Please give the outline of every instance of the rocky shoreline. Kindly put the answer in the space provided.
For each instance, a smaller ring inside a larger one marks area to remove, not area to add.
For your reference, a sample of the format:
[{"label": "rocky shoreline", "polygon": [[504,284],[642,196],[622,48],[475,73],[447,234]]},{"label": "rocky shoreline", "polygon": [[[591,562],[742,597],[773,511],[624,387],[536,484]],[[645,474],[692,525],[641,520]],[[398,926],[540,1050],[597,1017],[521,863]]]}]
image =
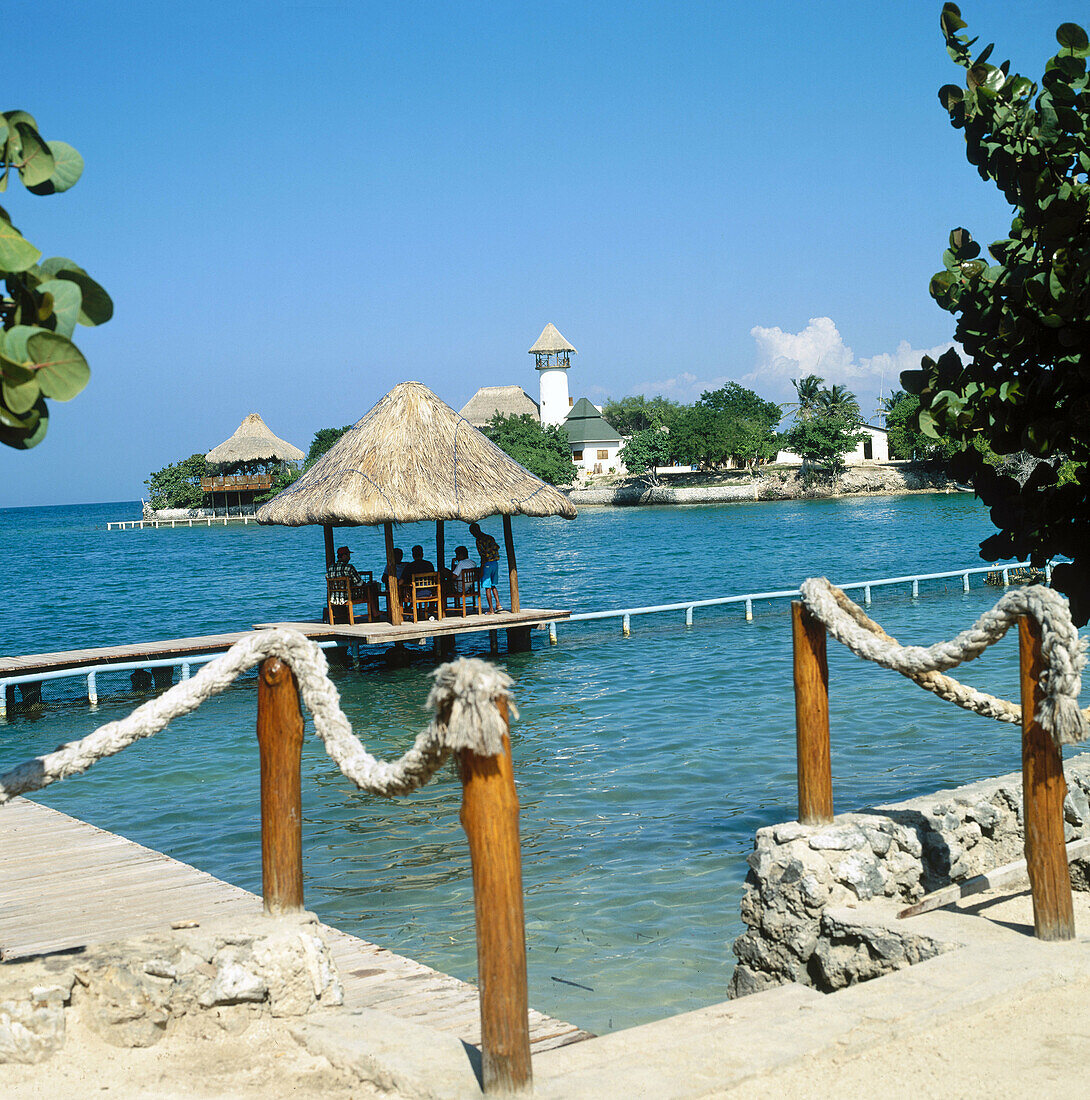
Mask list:
[{"label": "rocky shoreline", "polygon": [[957,491],[955,485],[940,471],[910,466],[876,465],[850,468],[834,481],[829,475],[819,474],[804,478],[798,469],[762,471],[715,483],[705,475],[675,475],[664,477],[659,485],[650,485],[645,478],[630,478],[613,485],[577,487],[566,492],[575,505],[625,506],[671,504],[687,504],[819,499],[856,495],[876,495]]}]

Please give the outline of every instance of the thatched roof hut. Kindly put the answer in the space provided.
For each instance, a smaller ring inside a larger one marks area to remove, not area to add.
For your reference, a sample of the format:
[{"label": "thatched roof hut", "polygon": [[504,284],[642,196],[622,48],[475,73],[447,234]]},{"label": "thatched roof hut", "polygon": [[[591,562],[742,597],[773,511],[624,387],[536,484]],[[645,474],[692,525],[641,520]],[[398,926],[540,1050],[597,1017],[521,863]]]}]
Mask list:
[{"label": "thatched roof hut", "polygon": [[[258,523],[295,526],[318,524],[325,526],[327,563],[332,561],[332,526],[385,525],[388,568],[393,569],[392,525],[437,520],[438,558],[442,560],[442,523],[450,519],[470,523],[497,514],[504,517],[504,533],[512,579],[512,611],[518,607],[510,515],[576,517],[576,509],[563,494],[522,467],[419,382],[403,382],[394,387],[310,469],[257,512]],[[395,600],[390,602],[395,621],[400,621],[400,609]]]},{"label": "thatched roof hut", "polygon": [[296,526],[309,524],[364,525],[441,520],[476,521],[491,515],[576,516],[576,509],[564,495],[514,461],[421,383],[407,381],[394,387],[305,474],[257,512],[259,523]]},{"label": "thatched roof hut", "polygon": [[459,413],[475,427],[480,428],[488,425],[494,415],[509,416],[531,415],[536,419],[540,419],[539,405],[519,385],[481,387]]},{"label": "thatched roof hut", "polygon": [[552,322],[548,322],[536,342],[529,350],[530,354],[542,355],[560,353],[577,353],[576,349],[566,340]]},{"label": "thatched roof hut", "polygon": [[250,412],[243,420],[232,436],[205,455],[207,461],[215,465],[231,465],[274,460],[285,461],[300,461],[305,457],[302,451],[274,434],[267,426],[259,414]]}]

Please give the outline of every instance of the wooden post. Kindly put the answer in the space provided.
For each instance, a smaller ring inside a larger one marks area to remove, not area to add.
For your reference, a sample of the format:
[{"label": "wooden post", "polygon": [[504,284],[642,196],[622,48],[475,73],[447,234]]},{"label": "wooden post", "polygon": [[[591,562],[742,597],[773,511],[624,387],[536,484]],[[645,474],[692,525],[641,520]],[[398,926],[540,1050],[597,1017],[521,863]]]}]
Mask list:
[{"label": "wooden post", "polygon": [[257,736],[259,744],[261,785],[262,879],[265,913],[274,916],[303,909],[303,890],[301,824],[301,753],[303,725],[296,682],[291,669],[278,658],[267,658],[261,665],[258,684]]},{"label": "wooden post", "polygon": [[1023,615],[1019,620],[1020,666],[1022,717],[1022,753],[1025,850],[1033,903],[1036,938],[1050,941],[1074,939],[1075,934],[1072,893],[1064,836],[1063,804],[1066,792],[1061,752],[1035,717],[1040,695],[1039,680],[1044,668],[1039,623]]},{"label": "wooden post", "polygon": [[332,525],[326,524],[323,525],[324,537],[326,566],[327,574],[330,567],[334,564],[335,558],[333,530]]},{"label": "wooden post", "polygon": [[436,551],[437,557],[436,564],[437,570],[441,573],[446,568],[445,563],[445,542],[444,521],[436,520]]},{"label": "wooden post", "polygon": [[[468,840],[471,855],[476,918],[482,1042],[483,1084],[485,1093],[510,1093],[529,1088],[532,1078],[528,1014],[528,1001],[518,799],[515,787],[509,735],[505,731],[503,754],[497,757],[481,757],[465,749],[457,753],[463,788],[463,801],[460,818]],[[509,718],[505,699],[495,701],[506,724]]]},{"label": "wooden post", "polygon": [[506,553],[509,571],[510,603],[510,610],[515,613],[519,612],[520,606],[517,572],[517,564],[515,554],[510,516],[505,514],[502,518]]},{"label": "wooden post", "polygon": [[809,825],[830,823],[833,817],[828,697],[828,674],[826,654],[826,633],[824,625],[811,614],[801,601],[793,601],[792,606],[799,813],[798,822]]},{"label": "wooden post", "polygon": [[402,625],[403,621],[401,603],[394,556],[392,524],[387,521],[384,526],[386,558],[387,562],[388,608],[392,625]]}]

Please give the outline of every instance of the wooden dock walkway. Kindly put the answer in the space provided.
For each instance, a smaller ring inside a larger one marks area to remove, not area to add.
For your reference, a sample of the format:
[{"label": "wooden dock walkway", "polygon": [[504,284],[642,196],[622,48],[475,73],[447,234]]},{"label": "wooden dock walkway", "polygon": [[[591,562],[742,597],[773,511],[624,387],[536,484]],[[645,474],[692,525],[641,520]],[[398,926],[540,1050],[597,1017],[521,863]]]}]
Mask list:
[{"label": "wooden dock walkway", "polygon": [[279,627],[297,630],[313,640],[329,638],[368,645],[388,645],[400,642],[503,630],[526,629],[568,619],[572,612],[565,610],[523,608],[517,612],[508,611],[479,615],[449,616],[441,620],[428,619],[415,623],[408,621],[398,626],[382,621],[330,626],[324,622],[302,621],[286,621],[257,624],[256,629]]},{"label": "wooden dock walkway", "polygon": [[0,678],[114,663],[167,659],[172,657],[183,658],[188,655],[225,651],[251,631],[244,631],[194,637],[16,656],[0,655]]},{"label": "wooden dock walkway", "polygon": [[[30,800],[18,798],[0,807],[0,959],[4,961],[167,930],[173,921],[230,917],[251,918],[262,912],[261,898],[179,861]],[[453,1034],[474,1046],[480,1043],[479,1003],[476,987],[339,930],[321,926],[340,971],[347,1008],[374,1008]],[[591,1037],[586,1031],[531,1010],[531,1045],[534,1053]]]}]

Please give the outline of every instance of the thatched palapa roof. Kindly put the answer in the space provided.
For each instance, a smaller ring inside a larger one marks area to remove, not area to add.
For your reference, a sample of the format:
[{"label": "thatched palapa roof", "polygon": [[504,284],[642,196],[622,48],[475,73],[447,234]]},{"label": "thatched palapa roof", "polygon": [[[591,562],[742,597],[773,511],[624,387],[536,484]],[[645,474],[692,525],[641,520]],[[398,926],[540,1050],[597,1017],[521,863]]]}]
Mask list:
[{"label": "thatched palapa roof", "polygon": [[519,465],[419,382],[403,382],[394,387],[306,473],[256,512],[259,523],[299,526],[308,524],[363,525],[441,520],[475,521],[495,514],[575,517],[576,509],[564,495]]},{"label": "thatched palapa roof", "polygon": [[540,419],[539,406],[519,385],[481,387],[459,413],[475,427],[480,428],[486,426],[497,412],[504,417],[528,414]]},{"label": "thatched palapa roof", "polygon": [[568,342],[556,328],[553,323],[548,322],[543,330],[537,341],[529,350],[529,354],[548,354],[562,352],[577,353],[576,349]]},{"label": "thatched palapa roof", "polygon": [[302,451],[274,434],[257,413],[249,413],[232,436],[205,455],[206,461],[220,465],[274,460],[289,461],[299,461],[305,457]]}]

